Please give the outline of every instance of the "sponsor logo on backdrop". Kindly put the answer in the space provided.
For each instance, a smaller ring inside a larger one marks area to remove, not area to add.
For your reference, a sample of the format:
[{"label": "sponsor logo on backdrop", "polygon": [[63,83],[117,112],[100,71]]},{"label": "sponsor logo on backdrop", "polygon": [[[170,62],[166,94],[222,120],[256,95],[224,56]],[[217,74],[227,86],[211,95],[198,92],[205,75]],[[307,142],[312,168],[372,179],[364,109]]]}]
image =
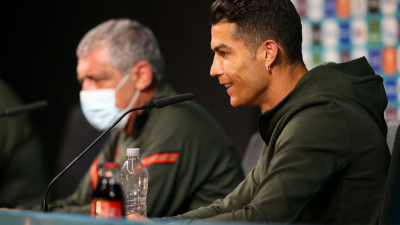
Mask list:
[{"label": "sponsor logo on backdrop", "polygon": [[350,4],[351,14],[354,16],[363,16],[367,14],[368,8],[368,1],[366,0],[351,0],[351,6]]},{"label": "sponsor logo on backdrop", "polygon": [[322,23],[321,30],[321,40],[323,45],[330,46],[338,45],[340,37],[340,31],[338,22],[334,19],[327,19]]},{"label": "sponsor logo on backdrop", "polygon": [[390,76],[394,76],[396,72],[397,68],[396,63],[397,63],[396,54],[396,49],[392,47],[387,47],[383,49],[382,54],[382,65],[383,71],[386,75]]},{"label": "sponsor logo on backdrop", "polygon": [[359,45],[363,45],[367,43],[368,39],[368,33],[367,24],[365,20],[358,18],[351,21],[351,40],[352,44]]},{"label": "sponsor logo on backdrop", "polygon": [[349,17],[350,11],[350,0],[336,0],[336,6],[338,18],[339,17],[343,19],[347,19]]},{"label": "sponsor logo on backdrop", "polygon": [[340,43],[343,44],[348,44],[350,41],[350,27],[348,21],[341,21],[340,24]]},{"label": "sponsor logo on backdrop", "polygon": [[385,120],[387,121],[392,120],[396,120],[397,118],[396,119],[397,115],[396,108],[395,109],[392,105],[390,108],[388,107],[385,114]]},{"label": "sponsor logo on backdrop", "polygon": [[400,12],[400,1],[398,1],[398,10],[396,11]]},{"label": "sponsor logo on backdrop", "polygon": [[[400,1],[398,1],[398,7],[397,11],[400,12]],[[399,116],[399,118],[400,118],[400,117]]]},{"label": "sponsor logo on backdrop", "polygon": [[350,54],[348,50],[346,49],[342,49],[341,52],[340,59],[341,57],[341,62],[346,62],[350,60]]},{"label": "sponsor logo on backdrop", "polygon": [[325,16],[330,17],[335,16],[336,14],[336,9],[335,11],[336,5],[335,0],[325,0]]},{"label": "sponsor logo on backdrop", "polygon": [[384,14],[393,14],[395,13],[397,8],[398,3],[397,1],[399,0],[382,0],[380,1],[380,5],[381,13]]},{"label": "sponsor logo on backdrop", "polygon": [[313,44],[315,45],[319,45],[320,43],[321,36],[320,32],[320,28],[319,24],[314,24],[313,27],[312,36],[313,34]]},{"label": "sponsor logo on backdrop", "polygon": [[381,39],[383,44],[387,46],[395,46],[396,43],[398,38],[398,23],[394,17],[384,17],[381,21],[380,27],[381,33]]},{"label": "sponsor logo on backdrop", "polygon": [[317,66],[321,64],[322,63],[322,59],[321,48],[319,47],[314,47],[313,50],[313,62],[314,66]]},{"label": "sponsor logo on backdrop", "polygon": [[375,72],[376,73],[380,73],[381,69],[381,54],[380,49],[370,49],[369,56],[369,62],[371,66]]},{"label": "sponsor logo on backdrop", "polygon": [[378,44],[380,41],[379,23],[379,19],[371,19],[369,22],[369,42],[374,44]]},{"label": "sponsor logo on backdrop", "polygon": [[387,96],[389,104],[397,101],[396,94],[397,94],[396,87],[396,79],[391,78],[387,78],[384,83],[385,89]]},{"label": "sponsor logo on backdrop", "polygon": [[297,6],[297,10],[301,18],[302,17],[306,17],[307,6],[306,1],[307,0],[298,0]]},{"label": "sponsor logo on backdrop", "polygon": [[319,22],[324,16],[324,0],[308,0],[306,6],[307,4],[307,14],[308,18],[314,22]]},{"label": "sponsor logo on backdrop", "polygon": [[368,4],[369,12],[371,13],[375,13],[379,11],[379,0],[368,0]]}]

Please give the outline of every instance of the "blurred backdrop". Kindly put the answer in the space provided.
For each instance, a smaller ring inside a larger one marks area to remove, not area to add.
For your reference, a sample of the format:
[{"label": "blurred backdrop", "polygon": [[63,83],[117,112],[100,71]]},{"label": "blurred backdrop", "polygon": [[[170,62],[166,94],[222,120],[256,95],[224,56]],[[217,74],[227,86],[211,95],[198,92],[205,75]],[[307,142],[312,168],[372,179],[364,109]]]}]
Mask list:
[{"label": "blurred backdrop", "polygon": [[[32,113],[32,120],[39,130],[45,147],[46,158],[53,176],[60,171],[55,168],[63,134],[67,124],[68,113],[71,107],[79,103],[79,85],[76,78],[76,61],[75,50],[80,40],[88,30],[108,19],[126,17],[138,20],[152,29],[159,42],[165,60],[168,80],[181,93],[191,92],[196,95],[195,101],[206,107],[214,115],[234,141],[241,157],[251,136],[257,130],[258,108],[234,109],[230,104],[225,88],[219,84],[218,79],[208,76],[214,53],[210,49],[210,26],[208,20],[209,11],[213,0],[190,1],[178,0],[171,1],[159,0],[136,1],[132,0],[115,0],[75,1],[7,1],[2,3],[1,12],[2,33],[1,52],[3,56],[1,77],[15,90],[25,103],[46,99],[51,104],[48,109]],[[309,70],[325,61],[343,62],[361,56],[366,56],[376,73],[384,77],[389,103],[386,119],[400,118],[399,99],[400,84],[399,79],[400,61],[399,0],[292,0],[302,18],[303,30],[303,56]]]}]

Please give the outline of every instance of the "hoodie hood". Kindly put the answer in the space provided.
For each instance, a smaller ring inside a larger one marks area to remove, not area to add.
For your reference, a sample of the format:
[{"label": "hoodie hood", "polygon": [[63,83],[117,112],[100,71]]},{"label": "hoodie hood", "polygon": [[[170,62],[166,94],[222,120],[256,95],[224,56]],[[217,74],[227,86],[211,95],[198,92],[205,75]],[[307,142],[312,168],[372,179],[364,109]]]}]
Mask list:
[{"label": "hoodie hood", "polygon": [[260,123],[268,124],[268,129],[263,132],[267,137],[263,138],[266,143],[273,131],[277,123],[283,115],[299,102],[308,98],[315,93],[329,97],[335,98],[344,98],[350,100],[359,105],[368,112],[378,125],[385,137],[388,130],[383,115],[387,105],[387,99],[383,83],[383,78],[375,73],[364,56],[358,59],[343,63],[338,64],[330,62],[316,67],[305,74],[299,81],[291,92],[279,103],[273,108],[265,112],[260,115]]}]

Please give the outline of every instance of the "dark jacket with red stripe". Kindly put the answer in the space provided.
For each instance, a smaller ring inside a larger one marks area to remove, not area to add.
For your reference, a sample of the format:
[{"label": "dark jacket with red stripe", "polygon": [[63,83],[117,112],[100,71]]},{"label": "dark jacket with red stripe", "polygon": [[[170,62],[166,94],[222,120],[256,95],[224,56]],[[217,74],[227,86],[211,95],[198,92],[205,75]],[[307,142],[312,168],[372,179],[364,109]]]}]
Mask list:
[{"label": "dark jacket with red stripe", "polygon": [[[93,188],[98,181],[97,174],[97,165],[109,161],[117,162],[122,166],[126,159],[126,148],[140,148],[141,152],[140,157],[148,172],[149,178],[149,184],[147,200],[148,217],[174,216],[210,204],[219,198],[226,197],[244,178],[239,159],[234,148],[233,144],[224,131],[207,111],[192,101],[173,105],[160,109],[148,109],[135,119],[133,135],[127,135],[122,131],[114,132],[82,180],[73,195],[49,205],[49,210],[53,211],[62,212],[89,213],[89,204],[92,198]],[[161,84],[154,95],[152,100],[178,94],[167,84]]]}]

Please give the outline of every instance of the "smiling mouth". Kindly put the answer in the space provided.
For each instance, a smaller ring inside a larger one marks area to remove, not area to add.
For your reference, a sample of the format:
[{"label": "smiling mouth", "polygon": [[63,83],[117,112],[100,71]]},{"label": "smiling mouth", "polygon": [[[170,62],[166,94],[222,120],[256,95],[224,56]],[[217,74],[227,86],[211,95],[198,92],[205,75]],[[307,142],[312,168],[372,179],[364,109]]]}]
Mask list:
[{"label": "smiling mouth", "polygon": [[232,84],[225,84],[225,87],[228,88],[232,86]]}]

